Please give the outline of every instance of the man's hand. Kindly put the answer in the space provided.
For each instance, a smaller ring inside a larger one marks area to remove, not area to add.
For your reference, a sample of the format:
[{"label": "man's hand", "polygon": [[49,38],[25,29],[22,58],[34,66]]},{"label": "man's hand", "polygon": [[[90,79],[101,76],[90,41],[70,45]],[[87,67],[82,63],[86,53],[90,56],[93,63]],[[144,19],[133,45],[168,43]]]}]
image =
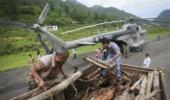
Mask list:
[{"label": "man's hand", "polygon": [[38,87],[43,89],[46,90],[44,81],[42,80],[38,83]]},{"label": "man's hand", "polygon": [[65,79],[69,78],[69,76],[65,74],[63,75]]},{"label": "man's hand", "polygon": [[107,63],[108,65],[113,64],[113,61],[111,60],[110,59]]}]

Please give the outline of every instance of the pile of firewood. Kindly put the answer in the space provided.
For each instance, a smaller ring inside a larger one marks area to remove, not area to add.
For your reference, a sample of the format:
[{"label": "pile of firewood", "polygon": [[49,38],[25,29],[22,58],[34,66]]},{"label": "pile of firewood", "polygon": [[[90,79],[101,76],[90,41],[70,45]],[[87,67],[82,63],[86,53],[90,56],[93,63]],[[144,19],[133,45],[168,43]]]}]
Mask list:
[{"label": "pile of firewood", "polygon": [[115,99],[116,100],[161,100],[160,88],[159,77],[159,71],[152,71],[147,74],[149,75],[141,75],[139,79],[135,82],[134,82],[132,86],[126,88],[121,94],[122,95],[117,95]]},{"label": "pile of firewood", "polygon": [[[83,98],[83,100],[161,100],[160,79],[160,71],[156,70],[148,71],[144,72],[144,71],[134,69],[137,71],[130,70],[132,69],[130,68],[125,68],[122,73],[122,79],[121,84],[114,84],[115,79],[114,74],[114,71],[112,71],[113,73],[108,75],[113,77],[106,79],[105,79],[99,75],[101,74],[99,73],[101,68],[105,68],[109,67],[101,62],[90,59],[85,59],[88,61],[89,61],[95,65],[90,69],[86,71],[90,72],[84,76],[84,79],[89,80],[89,83],[93,84],[94,88],[95,86],[98,88],[92,89],[86,93],[86,94]],[[107,87],[101,88],[103,87],[100,87],[101,84],[106,81],[106,80],[112,83],[112,84]],[[90,70],[93,70],[91,73]]]},{"label": "pile of firewood", "polygon": [[[124,74],[122,77],[122,84],[118,85],[112,84],[110,86],[103,88],[99,86],[105,81],[102,77],[99,76],[95,78],[97,79],[91,80],[90,79],[89,83],[93,84],[94,87],[98,87],[94,89],[94,88],[89,91],[86,94],[83,98],[83,100],[161,100],[160,86],[159,79],[159,71],[151,71],[147,74],[140,74],[140,76],[136,75],[138,76],[135,75],[137,73],[132,73],[133,75],[129,76],[132,77],[139,77],[138,80],[127,80],[126,76]],[[97,73],[96,75],[93,76],[97,76]],[[91,79],[93,78],[88,77]],[[110,81],[112,80],[107,80]],[[92,74],[94,74],[93,72]]]}]

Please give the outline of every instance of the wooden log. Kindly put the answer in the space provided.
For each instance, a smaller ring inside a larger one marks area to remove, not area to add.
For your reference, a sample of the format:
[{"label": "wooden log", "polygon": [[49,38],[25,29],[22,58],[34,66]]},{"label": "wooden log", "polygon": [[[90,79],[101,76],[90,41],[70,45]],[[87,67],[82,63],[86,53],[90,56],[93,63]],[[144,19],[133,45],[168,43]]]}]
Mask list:
[{"label": "wooden log", "polygon": [[133,86],[130,87],[130,91],[133,91],[141,82],[145,77],[146,76],[142,75],[139,80],[134,83]]},{"label": "wooden log", "polygon": [[96,61],[95,60],[88,57],[85,57],[84,59],[89,62],[94,64],[102,68],[107,69],[108,69],[108,67]]},{"label": "wooden log", "polygon": [[118,96],[113,100],[134,100],[135,98],[136,97],[132,94],[129,94],[125,95]]},{"label": "wooden log", "polygon": [[146,94],[149,94],[151,91],[153,80],[153,75],[154,75],[153,71],[151,72],[149,72],[148,75],[148,80],[147,85]]},{"label": "wooden log", "polygon": [[[121,64],[122,68],[124,69],[128,69],[136,71],[148,73],[149,71],[153,71],[155,69],[151,68],[145,68],[138,66],[131,65],[127,64]],[[89,57],[85,57],[84,59],[89,62],[92,63],[95,61],[95,63],[98,62],[100,62],[101,65],[104,65],[102,64],[103,62],[99,60],[98,61],[94,58]],[[109,68],[112,67],[114,66],[112,65],[110,66],[109,64]],[[102,68],[108,68],[106,67],[102,66],[104,67]],[[106,65],[105,64],[105,66],[106,66]]]},{"label": "wooden log", "polygon": [[[27,92],[15,97],[10,99],[11,100],[25,100],[31,97],[39,94],[45,91],[43,90],[45,89],[37,88],[39,87],[36,88],[32,90]],[[61,81],[61,79],[54,79],[56,80],[46,81],[45,84],[46,88],[48,89],[55,85],[56,84],[60,83]]]},{"label": "wooden log", "polygon": [[86,76],[88,77],[85,77],[89,80],[90,79],[96,75],[101,69],[102,68],[97,68],[97,69],[93,71],[93,72]]},{"label": "wooden log", "polygon": [[88,80],[79,79],[79,80],[84,82],[88,82],[96,80],[98,80],[98,79],[100,76],[100,74],[96,74],[95,76]]},{"label": "wooden log", "polygon": [[124,87],[125,89],[122,94],[122,95],[116,97],[115,100],[133,100],[129,97],[131,97],[129,94],[129,87],[131,83],[132,82],[128,82]]},{"label": "wooden log", "polygon": [[[159,90],[160,88],[160,83],[159,78],[160,80],[159,75],[159,71],[154,71],[154,75],[153,86],[153,90]],[[160,100],[161,96],[161,94],[159,92],[155,97],[156,100]]]},{"label": "wooden log", "polygon": [[[109,69],[113,67],[115,65],[111,65],[111,66],[105,63],[100,61],[96,61],[95,59],[87,57],[83,58],[87,61],[96,65],[99,67],[106,69]],[[123,74],[128,77],[129,77],[128,74],[126,74],[123,70],[122,73]]]},{"label": "wooden log", "polygon": [[59,84],[44,92],[40,94],[29,99],[27,100],[42,100],[46,99],[50,96],[56,94],[57,94],[62,91],[75,81],[80,77],[81,77],[82,73],[83,72],[78,71],[75,73],[70,77]]},{"label": "wooden log", "polygon": [[154,71],[154,77],[153,88],[154,90],[159,89],[160,89],[159,76],[159,71]]},{"label": "wooden log", "polygon": [[146,89],[147,79],[146,75],[142,81],[139,94],[141,95],[145,95]]},{"label": "wooden log", "polygon": [[133,91],[134,92],[134,96],[140,95],[139,94],[141,85],[140,87],[140,83],[139,85],[137,85]]},{"label": "wooden log", "polygon": [[116,93],[116,88],[115,87],[112,87],[108,88],[100,89],[97,94],[90,98],[92,99],[89,100],[112,100],[112,97],[113,99]]},{"label": "wooden log", "polygon": [[145,100],[150,100],[150,98],[154,96],[160,92],[162,91],[160,90],[155,90],[145,96],[144,99]]},{"label": "wooden log", "polygon": [[143,98],[145,95],[146,90],[147,78],[145,75],[144,78],[142,81],[139,94],[135,99],[136,100],[145,100]]},{"label": "wooden log", "polygon": [[132,68],[145,71],[146,72],[155,70],[152,68],[146,68],[138,66],[131,65],[127,64],[122,64],[122,66],[128,68]]},{"label": "wooden log", "polygon": [[142,95],[140,94],[134,99],[137,100],[145,100],[144,97],[146,95]]}]

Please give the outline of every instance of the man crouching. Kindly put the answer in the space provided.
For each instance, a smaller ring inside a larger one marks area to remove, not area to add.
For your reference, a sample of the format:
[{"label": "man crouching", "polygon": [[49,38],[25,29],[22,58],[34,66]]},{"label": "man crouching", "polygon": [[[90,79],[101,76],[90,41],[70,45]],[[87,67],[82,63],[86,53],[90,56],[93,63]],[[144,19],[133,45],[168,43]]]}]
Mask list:
[{"label": "man crouching", "polygon": [[68,51],[66,50],[60,49],[62,50],[58,50],[56,53],[47,55],[41,57],[35,66],[31,68],[31,74],[33,79],[38,87],[46,89],[45,88],[45,86],[44,81],[46,80],[55,79],[60,72],[61,72],[61,73],[66,79],[67,75],[63,72],[62,67],[63,63],[64,64],[67,59],[69,55]]}]

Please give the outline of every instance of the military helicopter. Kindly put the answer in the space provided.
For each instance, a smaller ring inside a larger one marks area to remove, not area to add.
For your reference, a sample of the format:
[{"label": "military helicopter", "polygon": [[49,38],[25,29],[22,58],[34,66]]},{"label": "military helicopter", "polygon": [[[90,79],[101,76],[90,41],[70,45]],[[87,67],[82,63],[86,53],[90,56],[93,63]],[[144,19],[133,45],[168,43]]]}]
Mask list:
[{"label": "military helicopter", "polygon": [[51,51],[47,45],[44,41],[44,36],[46,41],[52,46],[52,50],[55,52],[57,52],[59,48],[64,48],[68,50],[69,49],[75,48],[88,45],[93,45],[101,41],[99,40],[104,37],[111,41],[115,41],[122,49],[124,47],[121,45],[125,45],[129,47],[141,48],[145,41],[146,37],[146,30],[142,30],[140,26],[131,22],[132,18],[129,19],[131,20],[122,20],[106,22],[101,23],[87,26],[72,30],[70,30],[59,34],[64,34],[80,30],[85,29],[92,27],[99,26],[112,23],[116,24],[117,23],[123,23],[128,22],[128,24],[124,24],[122,28],[118,30],[104,33],[95,35],[88,37],[83,38],[71,41],[65,42],[42,26],[42,24],[45,19],[50,8],[50,5],[47,3],[44,8],[36,23],[33,25],[28,25],[23,23],[17,22],[0,22],[1,25],[19,26],[20,27],[35,31],[37,33],[37,37],[39,41],[43,47],[45,49],[46,53],[50,53]]},{"label": "military helicopter", "polygon": [[[115,41],[121,48],[123,44],[124,44],[131,47],[137,47],[141,46],[144,42],[145,30],[141,30],[141,28],[140,26],[136,24],[130,23],[123,25],[122,29],[121,29],[114,31],[104,33],[83,38],[71,41],[65,42],[59,38],[55,36],[45,28],[41,26],[41,25],[45,18],[48,12],[50,6],[48,5],[50,4],[46,4],[45,8],[44,9],[38,19],[38,22],[30,29],[36,30],[38,39],[46,51],[46,52],[50,52],[50,50],[42,39],[43,35],[45,35],[46,39],[52,47],[53,50],[56,51],[57,51],[58,48],[63,47],[67,49],[70,49],[79,47],[89,45],[93,45],[101,41],[99,40],[104,37],[110,40],[111,41]],[[61,33],[59,34],[64,34],[80,30],[89,28],[91,27],[103,25],[111,23],[122,23],[130,21],[128,20],[120,20],[118,21],[113,21],[96,24],[83,27],[77,29],[71,30]],[[40,33],[44,33],[45,34],[40,34]]]}]

